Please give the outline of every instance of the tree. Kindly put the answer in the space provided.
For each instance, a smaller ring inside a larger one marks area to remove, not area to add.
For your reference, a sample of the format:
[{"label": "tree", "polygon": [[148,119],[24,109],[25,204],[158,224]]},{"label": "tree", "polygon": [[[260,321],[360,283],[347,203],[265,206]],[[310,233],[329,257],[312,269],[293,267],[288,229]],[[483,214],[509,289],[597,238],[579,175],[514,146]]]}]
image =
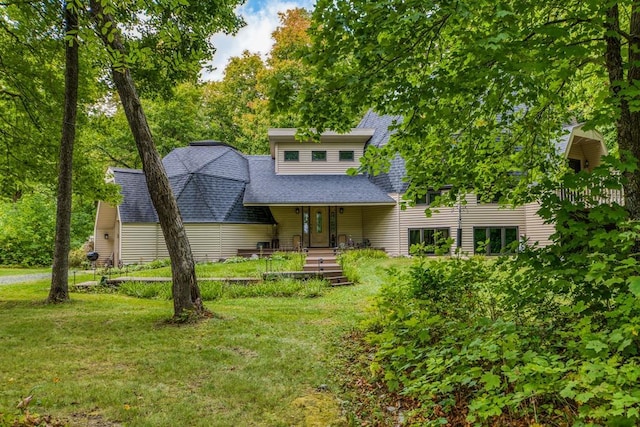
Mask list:
[{"label": "tree", "polygon": [[[186,233],[177,204],[157,150],[130,72],[131,60],[137,56],[146,57],[144,50],[133,48],[136,43],[131,43],[132,49],[127,51],[117,24],[113,17],[116,10],[108,0],[90,0],[91,17],[95,25],[96,33],[107,49],[111,58],[112,78],[119,95],[140,156],[149,192],[161,226],[171,261],[173,284],[174,318],[183,318],[185,314],[193,312],[201,315],[204,311],[195,274],[195,265]],[[165,73],[157,73],[157,69],[141,67],[144,78],[149,77],[146,72],[151,71],[149,83],[166,83],[165,75],[174,76],[194,74],[194,64],[198,64],[211,49],[207,41],[211,31],[219,29],[214,23],[225,28],[235,29],[239,23],[232,11],[233,4],[222,1],[218,4],[214,2],[191,4],[185,1],[158,2],[145,21],[148,25],[140,28],[143,35],[138,44],[147,48],[150,41],[162,50],[166,46],[175,49],[168,60]],[[162,60],[156,54],[147,64]],[[134,12],[132,4],[128,13]]]},{"label": "tree", "polygon": [[78,105],[79,67],[79,48],[77,36],[78,30],[78,16],[76,4],[64,2],[64,17],[66,34],[65,43],[65,86],[64,109],[58,168],[59,172],[57,197],[55,242],[52,273],[52,279],[48,302],[61,302],[69,299],[68,290],[68,273],[71,232],[72,184],[73,151],[76,132],[76,121]]},{"label": "tree", "polygon": [[[424,193],[429,187],[454,186],[448,194],[452,203],[458,194],[470,191],[484,192],[489,198],[498,193],[515,202],[529,201],[531,185],[550,172],[557,159],[553,142],[565,124],[577,119],[599,126],[615,123],[617,127],[617,144],[624,158],[637,159],[640,152],[640,118],[638,82],[640,72],[639,49],[640,12],[635,2],[595,1],[542,2],[530,0],[464,1],[458,2],[386,0],[376,2],[319,0],[313,16],[312,32],[313,46],[307,58],[314,71],[295,107],[302,115],[305,123],[318,129],[346,130],[365,108],[374,108],[378,113],[399,115],[404,118],[387,148],[367,151],[367,160],[370,167],[383,165],[388,156],[397,152],[404,156],[411,181],[408,194],[412,198]],[[625,188],[627,208],[634,218],[640,218],[640,171],[628,173]]]}]

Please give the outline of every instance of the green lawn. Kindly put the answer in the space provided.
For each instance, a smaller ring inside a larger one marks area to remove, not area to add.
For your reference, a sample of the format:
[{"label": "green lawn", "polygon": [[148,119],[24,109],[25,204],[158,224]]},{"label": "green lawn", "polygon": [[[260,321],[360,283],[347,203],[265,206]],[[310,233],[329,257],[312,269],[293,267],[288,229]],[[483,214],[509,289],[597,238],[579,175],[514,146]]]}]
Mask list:
[{"label": "green lawn", "polygon": [[48,293],[48,281],[24,285],[0,286],[0,413],[0,425],[20,415],[15,405],[27,395],[34,395],[29,408],[34,413],[47,414],[75,425],[87,425],[89,419],[135,426],[233,426],[346,425],[346,419],[340,410],[335,361],[341,338],[364,317],[371,298],[384,278],[385,265],[407,262],[400,260],[367,260],[359,263],[364,283],[351,287],[332,289],[319,298],[260,298],[222,299],[206,304],[217,316],[195,325],[179,326],[165,323],[172,313],[171,301],[143,300],[116,294],[94,294],[72,293],[72,303],[56,306],[42,304]]}]

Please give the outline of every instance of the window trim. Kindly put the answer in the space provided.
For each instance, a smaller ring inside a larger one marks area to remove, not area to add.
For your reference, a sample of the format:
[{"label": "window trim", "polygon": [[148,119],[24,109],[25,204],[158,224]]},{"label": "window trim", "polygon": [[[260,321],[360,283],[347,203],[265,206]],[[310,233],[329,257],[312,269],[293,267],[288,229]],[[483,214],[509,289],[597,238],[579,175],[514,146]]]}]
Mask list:
[{"label": "window trim", "polygon": [[[299,162],[300,154],[299,156],[300,152],[297,150],[285,150],[284,153],[284,161],[287,162]],[[292,154],[295,153],[295,159],[291,158],[287,158],[288,156],[288,154]]]},{"label": "window trim", "polygon": [[[342,162],[351,162],[355,161],[355,154],[354,150],[340,150],[339,153],[339,161]],[[343,158],[343,154],[347,154],[351,155],[349,157],[351,158]]]},{"label": "window trim", "polygon": [[[507,242],[506,233],[506,229],[515,229],[516,237],[515,242],[520,240],[519,226],[515,225],[508,225],[504,226],[473,226],[473,242],[474,254],[490,256],[495,256],[515,253],[504,250],[513,242]],[[478,241],[476,241],[476,230],[485,230],[485,238],[483,242],[488,240],[490,241],[491,230],[495,230],[499,229],[501,233],[501,247],[499,252],[495,252],[491,251],[491,244],[489,243],[486,247],[484,252],[479,252],[477,247]]]},{"label": "window trim", "polygon": [[[327,160],[327,151],[325,150],[313,150],[311,153],[311,161],[314,162],[319,162],[323,161],[326,162]],[[322,157],[324,158],[315,158],[316,154],[320,154],[324,155]]]}]

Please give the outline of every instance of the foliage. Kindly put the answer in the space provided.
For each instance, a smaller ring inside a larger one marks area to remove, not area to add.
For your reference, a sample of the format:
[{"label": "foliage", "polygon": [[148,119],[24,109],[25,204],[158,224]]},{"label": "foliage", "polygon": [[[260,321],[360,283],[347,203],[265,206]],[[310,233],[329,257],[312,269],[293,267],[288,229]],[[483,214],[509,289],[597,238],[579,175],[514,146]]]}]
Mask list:
[{"label": "foliage", "polygon": [[[404,157],[410,183],[407,194],[411,200],[433,188],[451,187],[441,202],[454,204],[458,196],[472,191],[518,203],[533,199],[529,188],[557,166],[555,141],[562,131],[562,126],[577,120],[610,129],[618,121],[628,124],[627,108],[638,103],[636,62],[622,59],[637,41],[627,35],[635,33],[635,28],[624,30],[629,24],[639,22],[630,2],[571,1],[559,3],[524,0],[446,2],[414,0],[355,1],[343,0],[320,0],[313,13],[311,29],[312,46],[305,58],[311,75],[296,102],[288,102],[307,126],[318,131],[329,129],[344,131],[370,107],[379,113],[398,116],[397,131],[382,150],[368,150],[363,168],[368,171],[381,170],[397,152]],[[617,55],[628,74],[624,82],[611,74],[612,65],[609,60]],[[620,21],[617,27],[612,23],[619,11]],[[614,94],[610,89],[617,85],[622,89]],[[640,142],[635,140],[635,156]]]},{"label": "foliage", "polygon": [[[640,421],[640,338],[640,267],[634,250],[640,235],[640,224],[627,219],[628,213],[614,202],[605,203],[605,189],[620,188],[620,176],[604,172],[608,166],[589,174],[567,175],[563,178],[564,191],[574,195],[572,200],[561,199],[553,188],[541,182],[542,214],[559,225],[552,246],[541,248],[531,245],[514,257],[490,261],[479,258],[419,261],[405,275],[391,274],[395,279],[385,286],[378,303],[378,315],[370,324],[370,340],[378,349],[371,368],[390,388],[422,402],[423,408],[413,415],[416,419],[429,418],[428,425],[438,425],[454,419],[464,407],[467,421],[475,425],[511,425],[523,420],[532,420],[539,424],[584,425],[637,425]],[[617,164],[621,170],[634,167]]]},{"label": "foliage", "polygon": [[385,259],[388,257],[385,251],[368,248],[365,249],[359,249],[343,251],[339,256],[338,261],[342,267],[343,273],[348,279],[350,281],[354,283],[359,283],[361,280],[361,275],[359,269],[359,264],[366,260]]},{"label": "foliage", "polygon": [[[53,240],[55,225],[55,197],[48,192],[42,192],[25,194],[16,202],[0,202],[0,265],[42,266],[51,265],[53,247]],[[83,204],[77,199],[74,203],[74,214],[72,218],[72,232],[71,241],[72,247],[80,247],[93,232],[93,204]]]}]

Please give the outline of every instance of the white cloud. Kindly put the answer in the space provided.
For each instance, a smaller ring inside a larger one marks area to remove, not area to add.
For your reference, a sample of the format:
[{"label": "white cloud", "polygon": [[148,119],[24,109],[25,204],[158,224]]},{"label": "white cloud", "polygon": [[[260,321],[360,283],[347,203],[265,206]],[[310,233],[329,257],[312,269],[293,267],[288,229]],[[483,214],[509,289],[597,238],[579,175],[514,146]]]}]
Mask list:
[{"label": "white cloud", "polygon": [[220,33],[213,36],[213,43],[217,50],[212,60],[206,64],[217,68],[211,72],[203,70],[201,78],[205,80],[221,80],[226,66],[230,57],[240,56],[245,49],[255,53],[259,53],[265,56],[270,50],[273,44],[272,33],[279,24],[278,12],[282,12],[298,7],[304,7],[310,9],[312,5],[312,0],[271,1],[267,0],[251,0],[238,9],[238,13],[244,17],[247,25],[238,32],[236,36],[231,36]]}]

